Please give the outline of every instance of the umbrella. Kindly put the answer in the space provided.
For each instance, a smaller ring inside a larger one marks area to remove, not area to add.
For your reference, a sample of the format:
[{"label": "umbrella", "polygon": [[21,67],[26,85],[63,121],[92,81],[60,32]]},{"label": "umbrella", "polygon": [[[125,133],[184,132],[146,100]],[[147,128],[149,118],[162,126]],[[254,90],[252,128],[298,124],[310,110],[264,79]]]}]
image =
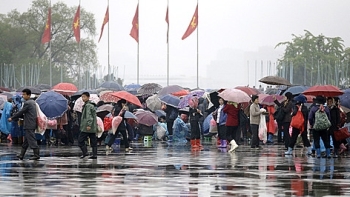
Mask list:
[{"label": "umbrella", "polygon": [[303,92],[304,95],[310,95],[317,96],[319,95],[327,97],[332,97],[339,96],[345,93],[335,86],[331,85],[315,85],[317,86],[313,86]]},{"label": "umbrella", "polygon": [[284,85],[291,86],[292,84],[286,79],[281,77],[275,76],[267,76],[262,78],[258,81],[260,82],[271,85]]},{"label": "umbrella", "polygon": [[209,93],[209,97],[211,102],[215,107],[219,107],[220,103],[219,105],[219,99],[218,94],[220,94],[216,91]]},{"label": "umbrella", "polygon": [[68,101],[65,97],[60,94],[53,91],[48,91],[50,92],[45,92],[40,95],[36,101],[38,104],[41,110],[48,118],[52,119],[60,117],[68,110]]},{"label": "umbrella", "polygon": [[106,90],[108,91],[103,91],[99,93],[100,99],[101,100],[105,102],[115,103],[119,101],[120,99],[116,97],[111,95],[112,92],[113,94],[113,91],[110,91]]},{"label": "umbrella", "polygon": [[[77,99],[74,104],[73,110],[78,112],[82,112],[83,106],[85,104],[81,97]],[[89,100],[93,103],[97,104],[100,100],[101,99],[97,96],[99,95],[94,94],[90,94],[90,96]]]},{"label": "umbrella", "polygon": [[73,94],[71,97],[79,97],[85,92],[87,92],[91,94],[97,94],[99,93],[95,90],[89,90],[84,89],[80,90]]},{"label": "umbrella", "polygon": [[274,97],[276,97],[277,101],[280,103],[284,101],[285,99],[285,97],[280,95],[269,95],[260,100],[260,95],[259,98],[260,104],[269,106],[274,105],[275,105],[274,100],[275,100]]},{"label": "umbrella", "polygon": [[266,89],[265,93],[270,95],[274,94],[278,94],[279,90],[276,88],[268,88],[270,89]]},{"label": "umbrella", "polygon": [[248,96],[261,94],[262,93],[258,90],[257,89],[243,86],[238,86],[234,88],[237,89],[241,90],[247,94],[248,94]]},{"label": "umbrella", "polygon": [[137,93],[141,95],[152,95],[156,93],[162,89],[162,86],[158,85],[160,84],[152,83],[148,83],[143,85],[138,89]]},{"label": "umbrella", "polygon": [[284,91],[283,95],[284,95],[288,92],[290,92],[294,95],[298,95],[302,93],[310,87],[307,86],[294,86],[290,87]]},{"label": "umbrella", "polygon": [[139,99],[134,95],[131,94],[131,93],[124,91],[117,91],[119,92],[115,92],[111,93],[111,95],[119,98],[119,99],[123,99],[130,103],[131,103],[137,106],[142,107],[142,104],[141,104]]},{"label": "umbrella", "polygon": [[213,117],[211,112],[205,119],[203,123],[203,132],[204,134],[209,133],[210,127],[210,122]]},{"label": "umbrella", "polygon": [[42,91],[49,91],[51,88],[51,86],[47,84],[38,84],[34,86],[32,86]]},{"label": "umbrella", "polygon": [[133,119],[137,120],[137,118],[134,114],[129,111],[125,111],[124,116],[124,118],[129,119]]},{"label": "umbrella", "polygon": [[137,118],[138,123],[148,126],[151,126],[158,122],[158,117],[156,115],[149,111],[143,110],[137,110],[137,113],[136,111],[135,115]]},{"label": "umbrella", "polygon": [[119,83],[112,81],[107,81],[103,83],[98,87],[101,88],[109,90],[120,91],[124,90],[124,89]]},{"label": "umbrella", "polygon": [[142,86],[138,84],[133,84],[133,83],[125,86],[124,87],[125,91],[129,92],[130,93],[135,95],[137,94],[137,90]]},{"label": "umbrella", "polygon": [[151,110],[152,111],[160,110],[161,108],[161,101],[160,101],[158,96],[156,95],[155,95],[148,97],[146,100],[146,104],[147,108]]},{"label": "umbrella", "polygon": [[15,95],[12,93],[8,92],[4,92],[0,94],[1,95],[3,95],[7,97],[7,99],[11,98]]},{"label": "umbrella", "polygon": [[162,110],[156,110],[155,113],[158,117],[165,116],[166,116],[166,113]]},{"label": "umbrella", "polygon": [[64,95],[66,95],[70,96],[77,92],[78,90],[76,86],[74,84],[70,83],[59,83],[53,87],[52,88],[53,91],[60,93]]},{"label": "umbrella", "polygon": [[12,91],[8,88],[2,87],[0,87],[0,91],[5,92],[10,92]]},{"label": "umbrella", "polygon": [[251,99],[246,93],[240,90],[236,89],[225,89],[225,90],[218,94],[218,96],[222,98],[227,101],[230,101],[238,103],[249,102]]},{"label": "umbrella", "polygon": [[160,100],[167,105],[169,105],[173,107],[177,108],[178,104],[179,106],[180,100],[178,97],[168,94],[167,95],[160,97]]},{"label": "umbrella", "polygon": [[189,91],[184,89],[182,90],[181,90],[177,92],[171,93],[172,95],[180,97],[185,96],[189,94]]},{"label": "umbrella", "polygon": [[27,89],[31,90],[32,95],[33,94],[40,95],[41,94],[41,90],[40,90],[37,88],[30,86],[25,86],[27,87],[22,87],[16,90],[16,92],[21,92],[25,89]]},{"label": "umbrella", "polygon": [[110,104],[105,104],[100,106],[97,108],[97,112],[98,110],[101,111],[106,111],[111,112],[113,110],[114,106]]},{"label": "umbrella", "polygon": [[293,100],[301,103],[307,103],[307,98],[302,94],[299,95],[293,98]]},{"label": "umbrella", "polygon": [[194,97],[195,97],[199,98],[203,96],[205,92],[203,91],[194,91],[192,92],[181,99],[179,104],[178,107],[179,108],[183,108],[189,105],[189,100],[193,98]]},{"label": "umbrella", "polygon": [[183,88],[177,85],[170,85],[172,86],[168,86],[161,89],[158,93],[159,96],[166,96],[164,95],[170,94],[184,90]]},{"label": "umbrella", "polygon": [[339,97],[341,106],[343,106],[347,108],[350,108],[350,93],[346,93],[340,96]]}]

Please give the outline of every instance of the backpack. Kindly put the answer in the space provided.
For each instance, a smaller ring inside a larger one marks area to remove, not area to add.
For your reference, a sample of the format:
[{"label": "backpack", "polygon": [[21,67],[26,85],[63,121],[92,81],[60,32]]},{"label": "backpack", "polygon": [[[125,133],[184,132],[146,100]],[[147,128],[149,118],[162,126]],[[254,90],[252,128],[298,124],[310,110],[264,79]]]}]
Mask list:
[{"label": "backpack", "polygon": [[282,109],[282,107],[279,107],[275,112],[273,115],[275,120],[278,122],[282,122],[285,116],[285,113]]},{"label": "backpack", "polygon": [[239,122],[240,126],[247,126],[245,125],[249,123],[249,120],[247,116],[241,108],[239,111]]},{"label": "backpack", "polygon": [[331,122],[329,120],[327,115],[325,111],[321,111],[322,106],[321,105],[320,109],[317,110],[315,114],[315,122],[313,128],[316,130],[326,130],[331,126]]}]

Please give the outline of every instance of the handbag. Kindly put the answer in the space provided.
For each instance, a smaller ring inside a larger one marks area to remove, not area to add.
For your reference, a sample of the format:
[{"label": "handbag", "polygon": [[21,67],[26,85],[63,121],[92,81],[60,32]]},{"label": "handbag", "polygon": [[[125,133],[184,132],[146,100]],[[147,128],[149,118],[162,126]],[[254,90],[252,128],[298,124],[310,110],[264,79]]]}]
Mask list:
[{"label": "handbag", "polygon": [[296,115],[292,117],[291,123],[291,127],[295,128],[301,131],[302,133],[305,129],[304,128],[304,117],[301,111],[301,107],[298,107],[298,109]]},{"label": "handbag", "polygon": [[336,141],[341,141],[350,137],[350,134],[347,127],[342,127],[344,128],[340,128],[339,130],[334,131],[334,136]]}]

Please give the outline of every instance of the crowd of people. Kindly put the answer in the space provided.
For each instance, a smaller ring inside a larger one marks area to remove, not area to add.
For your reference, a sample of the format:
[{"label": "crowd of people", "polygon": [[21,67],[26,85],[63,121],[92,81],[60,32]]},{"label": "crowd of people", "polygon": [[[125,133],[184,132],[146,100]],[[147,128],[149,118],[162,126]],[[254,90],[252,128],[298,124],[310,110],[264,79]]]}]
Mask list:
[{"label": "crowd of people", "polygon": [[[232,154],[241,144],[248,143],[252,149],[262,150],[262,144],[283,144],[286,149],[285,155],[292,155],[299,136],[300,136],[307,155],[313,155],[318,158],[322,156],[329,158],[338,156],[346,149],[347,143],[346,139],[336,139],[335,134],[345,123],[345,115],[341,109],[338,97],[330,97],[316,96],[311,105],[307,105],[307,98],[303,95],[294,95],[289,92],[284,93],[284,98],[280,101],[273,95],[274,105],[261,105],[259,95],[251,95],[251,101],[245,104],[225,100],[217,96],[218,105],[214,106],[208,93],[199,97],[194,94],[188,101],[188,107],[180,109],[172,105],[163,102],[161,108],[165,114],[158,115],[158,122],[153,125],[140,125],[135,119],[124,117],[127,111],[134,113],[141,110],[149,110],[145,102],[145,98],[140,99],[144,107],[137,107],[123,98],[113,104],[113,109],[102,118],[104,126],[103,133],[98,135],[99,126],[96,111],[99,107],[106,104],[102,101],[97,103],[90,102],[90,92],[83,92],[81,96],[84,103],[82,113],[72,110],[74,101],[69,100],[68,109],[61,117],[48,121],[47,128],[43,136],[36,134],[38,113],[38,107],[32,98],[30,89],[23,89],[22,96],[16,95],[9,98],[2,112],[0,130],[3,134],[2,138],[15,145],[19,144],[23,147],[17,157],[22,160],[28,148],[33,149],[34,156],[30,158],[36,160],[40,159],[39,145],[55,146],[74,145],[75,139],[82,152],[81,159],[89,155],[87,147],[92,147],[91,159],[96,159],[98,146],[104,143],[107,151],[112,151],[116,138],[122,137],[121,144],[125,147],[125,151],[130,151],[132,142],[146,136],[153,136],[153,140],[158,140],[175,145],[181,145],[190,144],[192,151],[199,151],[203,149],[201,138],[215,138],[218,149],[225,149]],[[207,120],[209,120],[210,128],[204,129]],[[276,137],[278,142],[273,143]]]}]

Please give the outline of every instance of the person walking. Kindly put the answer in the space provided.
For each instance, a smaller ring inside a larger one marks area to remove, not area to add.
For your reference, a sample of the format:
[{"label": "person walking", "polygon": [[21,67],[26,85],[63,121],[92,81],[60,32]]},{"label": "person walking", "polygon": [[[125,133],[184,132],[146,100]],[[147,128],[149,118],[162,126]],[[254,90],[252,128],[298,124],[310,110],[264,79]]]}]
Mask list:
[{"label": "person walking", "polygon": [[232,102],[227,102],[222,111],[227,114],[226,123],[225,122],[226,130],[226,137],[227,143],[231,144],[230,145],[230,149],[229,152],[233,152],[238,146],[236,142],[237,130],[238,130],[239,122],[239,113],[240,107],[239,109],[238,103]]},{"label": "person walking", "polygon": [[84,92],[81,97],[84,103],[82,113],[80,125],[80,133],[78,139],[78,144],[83,154],[79,157],[82,159],[89,155],[88,154],[87,147],[85,142],[89,136],[90,142],[90,144],[92,148],[92,153],[93,155],[88,159],[97,159],[97,139],[96,135],[97,131],[97,122],[95,105],[89,101],[90,96],[90,92]]},{"label": "person walking", "polygon": [[281,103],[277,100],[275,96],[274,97],[274,101],[276,105],[280,107],[283,112],[284,115],[282,121],[281,120],[279,129],[281,128],[283,132],[283,136],[284,140],[285,148],[288,149],[290,138],[289,129],[291,121],[291,115],[293,106],[292,102],[293,96],[291,92],[287,92],[285,95],[285,101]]},{"label": "person walking", "polygon": [[25,101],[23,106],[21,110],[8,119],[9,122],[16,121],[20,120],[18,119],[23,117],[24,121],[24,125],[25,135],[24,142],[22,145],[21,153],[16,156],[21,160],[23,160],[25,154],[28,147],[29,147],[33,150],[34,156],[31,157],[30,160],[39,160],[40,158],[39,153],[39,149],[35,135],[35,129],[37,129],[37,112],[36,105],[35,101],[30,99],[31,95],[31,90],[29,89],[23,89],[22,94],[22,96]]}]

